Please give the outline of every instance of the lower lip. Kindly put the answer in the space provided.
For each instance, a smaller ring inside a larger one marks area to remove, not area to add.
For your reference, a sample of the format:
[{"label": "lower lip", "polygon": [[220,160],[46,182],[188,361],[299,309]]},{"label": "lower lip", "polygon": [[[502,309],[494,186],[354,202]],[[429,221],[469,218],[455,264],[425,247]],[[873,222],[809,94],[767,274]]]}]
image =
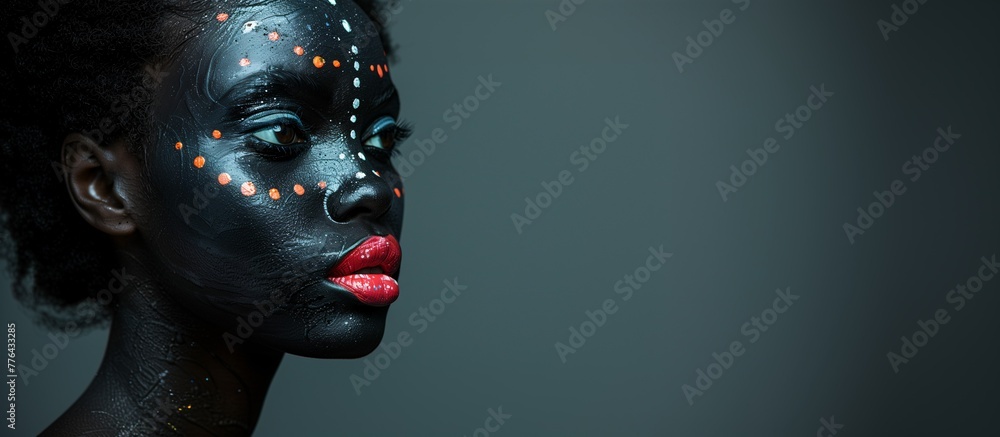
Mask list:
[{"label": "lower lip", "polygon": [[363,303],[373,306],[387,306],[396,300],[399,294],[399,287],[397,281],[389,275],[381,274],[352,274],[328,278],[330,281],[346,289],[356,296]]}]

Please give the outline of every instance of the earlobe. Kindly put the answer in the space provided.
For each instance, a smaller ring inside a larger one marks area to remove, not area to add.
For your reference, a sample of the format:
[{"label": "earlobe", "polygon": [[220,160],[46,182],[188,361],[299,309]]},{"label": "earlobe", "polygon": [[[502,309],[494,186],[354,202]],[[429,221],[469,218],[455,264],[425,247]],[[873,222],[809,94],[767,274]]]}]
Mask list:
[{"label": "earlobe", "polygon": [[130,234],[135,231],[135,223],[130,213],[130,197],[133,197],[128,182],[138,166],[134,164],[134,159],[122,142],[116,142],[106,147],[102,147],[89,137],[78,133],[71,133],[64,140],[62,150],[62,163],[68,190],[78,211],[84,219],[94,227],[107,234],[121,236]]}]

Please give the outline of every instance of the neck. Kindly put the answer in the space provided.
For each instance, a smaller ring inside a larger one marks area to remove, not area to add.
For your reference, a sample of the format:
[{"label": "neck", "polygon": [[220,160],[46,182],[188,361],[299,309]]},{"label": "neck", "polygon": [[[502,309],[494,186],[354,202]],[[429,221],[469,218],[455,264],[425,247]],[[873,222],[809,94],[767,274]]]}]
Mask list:
[{"label": "neck", "polygon": [[[256,424],[270,383],[284,353],[243,343],[231,353],[223,339],[224,330],[198,318],[169,297],[166,292],[150,282],[137,280],[118,295],[106,353],[95,379],[74,405],[45,431],[59,436],[66,432],[77,434],[112,430],[130,435],[181,435],[210,433],[214,435],[249,435]],[[141,267],[125,265],[126,271],[143,273]]]}]

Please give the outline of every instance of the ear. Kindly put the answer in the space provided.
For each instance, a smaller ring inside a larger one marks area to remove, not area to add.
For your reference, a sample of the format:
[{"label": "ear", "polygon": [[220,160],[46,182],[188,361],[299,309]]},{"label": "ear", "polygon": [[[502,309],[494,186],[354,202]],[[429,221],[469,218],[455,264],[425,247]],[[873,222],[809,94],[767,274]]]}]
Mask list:
[{"label": "ear", "polygon": [[85,220],[100,231],[112,235],[121,236],[130,234],[136,230],[136,225],[130,213],[131,199],[136,198],[127,182],[136,180],[139,166],[122,141],[117,141],[107,147],[102,147],[87,135],[74,133],[68,135],[64,140],[62,148],[62,161],[68,190],[78,211]]}]

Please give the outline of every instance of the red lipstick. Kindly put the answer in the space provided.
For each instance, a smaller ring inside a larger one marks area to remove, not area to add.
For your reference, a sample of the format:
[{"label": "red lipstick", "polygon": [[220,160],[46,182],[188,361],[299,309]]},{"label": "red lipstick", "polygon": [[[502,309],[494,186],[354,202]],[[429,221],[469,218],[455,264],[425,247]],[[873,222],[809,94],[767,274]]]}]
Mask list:
[{"label": "red lipstick", "polygon": [[372,236],[346,254],[328,273],[328,280],[346,289],[356,296],[361,302],[373,306],[387,306],[397,299],[399,292],[398,282],[391,276],[396,274],[400,266],[401,250],[397,241],[391,234],[387,236]]}]

